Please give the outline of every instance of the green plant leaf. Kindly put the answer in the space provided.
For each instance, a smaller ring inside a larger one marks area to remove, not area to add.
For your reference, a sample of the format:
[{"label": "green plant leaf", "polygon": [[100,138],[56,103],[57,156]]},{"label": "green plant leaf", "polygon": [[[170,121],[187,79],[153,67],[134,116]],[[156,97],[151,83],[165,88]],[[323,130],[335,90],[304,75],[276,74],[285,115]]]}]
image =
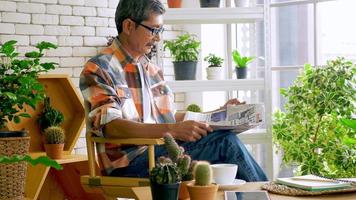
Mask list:
[{"label": "green plant leaf", "polygon": [[29,163],[34,166],[38,164],[42,164],[46,166],[52,167],[58,170],[62,170],[63,168],[59,163],[54,160],[50,159],[46,156],[41,156],[35,159],[32,158],[28,155],[22,156],[17,155],[9,157],[7,156],[0,156],[0,163],[5,164],[9,164],[25,161]]}]

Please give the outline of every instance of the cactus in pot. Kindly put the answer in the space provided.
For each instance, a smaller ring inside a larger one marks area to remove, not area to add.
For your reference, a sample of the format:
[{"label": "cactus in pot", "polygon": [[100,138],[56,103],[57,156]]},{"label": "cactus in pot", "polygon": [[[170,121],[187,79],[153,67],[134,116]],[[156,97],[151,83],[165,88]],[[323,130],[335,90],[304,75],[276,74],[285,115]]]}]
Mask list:
[{"label": "cactus in pot", "polygon": [[60,127],[56,126],[52,126],[44,130],[45,144],[45,149],[48,156],[53,159],[61,159],[63,156],[64,143],[65,139],[65,135],[64,130]]},{"label": "cactus in pot", "polygon": [[209,163],[205,161],[199,161],[196,165],[193,172],[195,179],[195,185],[203,186],[207,186],[211,184],[212,182],[212,169]]}]

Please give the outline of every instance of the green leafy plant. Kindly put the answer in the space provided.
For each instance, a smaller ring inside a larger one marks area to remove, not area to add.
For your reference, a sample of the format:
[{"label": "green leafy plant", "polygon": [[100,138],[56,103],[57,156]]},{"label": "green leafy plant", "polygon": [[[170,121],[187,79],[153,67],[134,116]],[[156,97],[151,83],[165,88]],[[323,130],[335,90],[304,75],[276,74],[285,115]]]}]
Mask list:
[{"label": "green leafy plant", "polygon": [[196,104],[192,104],[188,105],[189,106],[185,109],[188,111],[195,112],[202,112],[201,108],[199,108],[201,107]]},{"label": "green leafy plant", "polygon": [[0,103],[0,129],[5,127],[7,122],[12,121],[19,124],[21,117],[31,118],[30,114],[26,113],[26,110],[23,110],[25,105],[27,105],[34,109],[35,109],[36,104],[44,98],[44,89],[37,79],[39,73],[46,72],[52,69],[54,69],[57,64],[52,62],[41,63],[40,59],[44,54],[44,50],[55,48],[57,47],[55,45],[47,42],[42,42],[36,45],[37,51],[29,52],[25,54],[25,58],[21,59],[17,56],[20,54],[16,52],[15,47],[16,41],[12,40],[0,45]]},{"label": "green leafy plant", "polygon": [[336,60],[328,61],[326,66],[313,68],[309,65],[305,65],[304,72],[297,78],[292,86],[287,89],[282,89],[281,94],[288,99],[284,107],[285,111],[278,111],[274,113],[273,132],[273,139],[277,146],[284,150],[283,160],[288,164],[294,164],[298,166],[297,170],[297,174],[315,174],[334,177],[353,177],[356,173],[356,147],[354,143],[343,142],[345,138],[356,138],[355,131],[339,122],[341,118],[351,119],[351,115],[355,110],[356,101],[355,76],[356,69],[353,63],[342,58],[337,58]]},{"label": "green leafy plant", "polygon": [[254,60],[256,58],[254,57],[247,57],[243,56],[236,50],[235,49],[232,53],[233,60],[236,66],[236,68],[246,68],[248,64]]},{"label": "green leafy plant", "polygon": [[173,137],[173,136],[168,133],[164,136],[165,149],[166,147],[168,154],[168,155],[172,162],[176,163],[182,177],[182,180],[185,181],[193,180],[193,176],[192,172],[193,166],[195,162],[192,162],[190,155],[184,154],[184,149],[178,145]]},{"label": "green leafy plant", "polygon": [[64,121],[64,117],[62,113],[59,111],[53,108],[50,103],[50,98],[48,97],[47,96],[44,100],[44,108],[40,114],[38,119],[37,121],[39,124],[41,131],[43,131],[47,128],[53,126],[58,126]]},{"label": "green leafy plant", "polygon": [[195,178],[195,185],[203,186],[207,186],[211,184],[212,182],[212,169],[209,162],[203,161],[198,161],[195,166],[194,169],[193,173]]},{"label": "green leafy plant", "polygon": [[47,144],[63,144],[65,140],[65,136],[64,131],[61,127],[53,126],[50,127],[44,130],[45,142]]},{"label": "green leafy plant", "polygon": [[19,162],[24,161],[34,166],[38,164],[42,164],[46,166],[52,167],[58,170],[62,170],[63,168],[59,163],[54,160],[51,159],[46,156],[41,156],[37,158],[34,159],[32,158],[28,155],[21,156],[17,155],[15,155],[10,157],[6,156],[0,156],[0,163],[3,164],[10,164]]},{"label": "green leafy plant", "polygon": [[177,39],[173,40],[165,40],[164,43],[164,50],[169,49],[173,58],[173,61],[177,62],[182,61],[197,61],[198,59],[199,52],[200,48],[200,42],[196,39],[195,35],[190,34],[186,33],[187,34],[179,35]]},{"label": "green leafy plant", "polygon": [[222,64],[224,60],[223,58],[219,57],[214,54],[210,54],[204,58],[204,61],[207,61],[209,63],[209,67],[222,67]]},{"label": "green leafy plant", "polygon": [[177,183],[181,181],[181,176],[180,172],[177,167],[176,163],[172,162],[172,160],[168,158],[164,157],[159,157],[158,162],[155,167],[151,170],[150,175],[150,181],[159,184],[172,184]]}]

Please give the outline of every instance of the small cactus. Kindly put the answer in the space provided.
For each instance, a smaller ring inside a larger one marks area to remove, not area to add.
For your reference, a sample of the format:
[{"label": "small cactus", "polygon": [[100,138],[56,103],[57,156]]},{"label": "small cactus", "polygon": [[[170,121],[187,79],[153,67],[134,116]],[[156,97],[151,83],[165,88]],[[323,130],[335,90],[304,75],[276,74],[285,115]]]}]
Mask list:
[{"label": "small cactus", "polygon": [[48,144],[60,144],[64,143],[65,137],[64,130],[60,127],[56,126],[52,126],[48,128],[46,128],[44,133],[45,139],[45,143]]},{"label": "small cactus", "polygon": [[200,108],[201,107],[196,104],[192,104],[188,105],[189,106],[185,109],[188,111],[195,112],[202,112],[202,109]]},{"label": "small cactus", "polygon": [[164,139],[165,147],[168,153],[168,155],[172,160],[173,162],[177,162],[178,157],[183,155],[184,149],[180,148],[180,147],[176,142],[172,135],[168,133],[164,136]]},{"label": "small cactus", "polygon": [[160,184],[173,184],[178,182],[181,181],[181,176],[176,164],[172,162],[165,162],[164,158],[161,158],[160,161],[164,161],[164,163],[159,163],[151,170],[150,175],[150,180],[155,183]]},{"label": "small cactus", "polygon": [[199,161],[195,166],[193,172],[195,179],[195,185],[204,186],[210,185],[212,181],[212,169],[209,162],[203,161]]}]

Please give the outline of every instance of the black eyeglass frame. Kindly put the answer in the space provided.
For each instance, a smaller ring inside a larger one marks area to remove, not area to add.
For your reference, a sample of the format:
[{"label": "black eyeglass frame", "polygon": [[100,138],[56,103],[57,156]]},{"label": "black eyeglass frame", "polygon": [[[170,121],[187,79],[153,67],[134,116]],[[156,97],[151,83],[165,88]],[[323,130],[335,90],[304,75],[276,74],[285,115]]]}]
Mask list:
[{"label": "black eyeglass frame", "polygon": [[153,36],[155,36],[163,33],[165,29],[164,28],[164,27],[157,28],[153,28],[138,22],[136,20],[129,18],[131,20],[137,24],[140,25],[150,31]]}]

